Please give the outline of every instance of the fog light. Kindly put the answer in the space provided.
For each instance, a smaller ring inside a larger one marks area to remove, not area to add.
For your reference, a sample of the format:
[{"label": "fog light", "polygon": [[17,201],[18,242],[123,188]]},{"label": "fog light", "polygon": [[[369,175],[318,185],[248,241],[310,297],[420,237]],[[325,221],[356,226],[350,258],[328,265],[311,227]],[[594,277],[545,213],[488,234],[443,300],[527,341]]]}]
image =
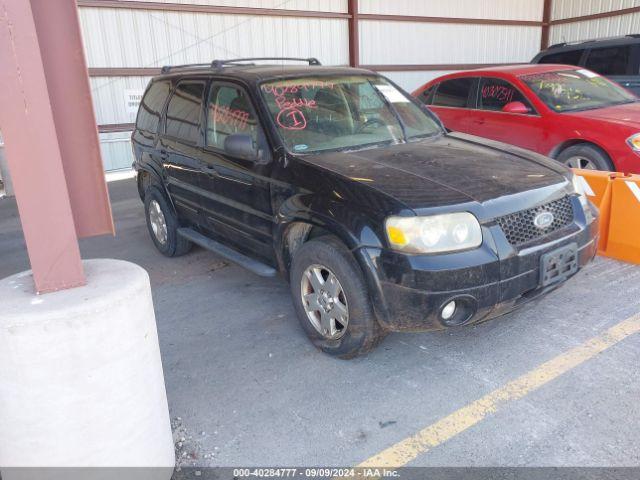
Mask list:
[{"label": "fog light", "polygon": [[447,304],[446,304],[442,310],[441,315],[442,319],[447,320],[448,320],[453,317],[454,314],[456,310],[456,301],[452,301]]}]

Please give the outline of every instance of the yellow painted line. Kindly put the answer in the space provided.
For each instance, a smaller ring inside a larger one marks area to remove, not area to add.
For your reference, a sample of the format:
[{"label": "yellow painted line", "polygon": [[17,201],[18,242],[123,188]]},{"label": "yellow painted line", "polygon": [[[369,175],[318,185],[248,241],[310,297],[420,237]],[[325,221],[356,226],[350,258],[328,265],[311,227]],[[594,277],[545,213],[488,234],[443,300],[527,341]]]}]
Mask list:
[{"label": "yellow painted line", "polygon": [[487,416],[497,412],[499,408],[508,402],[519,399],[550,382],[628,337],[640,331],[640,313],[625,320],[597,336],[574,348],[548,361],[531,371],[463,407],[420,431],[362,462],[358,467],[397,468],[404,466],[422,454],[443,443],[482,421]]}]

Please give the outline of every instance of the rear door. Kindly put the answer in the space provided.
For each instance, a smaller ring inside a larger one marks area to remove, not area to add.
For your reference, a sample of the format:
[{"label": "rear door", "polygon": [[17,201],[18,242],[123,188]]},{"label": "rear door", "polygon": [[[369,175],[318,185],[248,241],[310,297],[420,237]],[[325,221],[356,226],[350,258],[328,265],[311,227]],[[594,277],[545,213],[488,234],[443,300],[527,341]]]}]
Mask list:
[{"label": "rear door", "polygon": [[[480,81],[478,94],[477,109],[470,120],[469,133],[491,139],[514,145],[541,153],[546,151],[547,145],[545,139],[547,133],[543,126],[542,119],[522,92],[511,83],[502,79],[491,77],[482,77]],[[519,102],[525,105],[529,110],[527,114],[503,112],[503,107],[512,102]]]},{"label": "rear door", "polygon": [[180,218],[191,224],[197,224],[199,217],[199,213],[202,200],[197,186],[200,169],[200,160],[203,137],[202,122],[204,93],[206,85],[205,81],[189,81],[179,81],[175,87],[167,106],[163,129],[163,133],[160,137],[158,148],[163,161],[163,174],[170,195]]},{"label": "rear door", "polygon": [[433,110],[440,118],[448,130],[468,133],[469,123],[469,116],[475,107],[475,102],[478,80],[476,77],[461,77],[447,80],[438,84],[434,92],[430,92],[431,98],[429,108]]},{"label": "rear door", "polygon": [[[199,184],[203,191],[203,201],[202,224],[209,234],[231,244],[240,251],[260,258],[271,265],[275,265],[272,234],[273,214],[271,206],[270,183],[271,163],[267,161],[271,156],[270,149],[252,101],[244,87],[238,84],[214,80],[210,85],[206,107],[206,130],[202,161],[199,166]],[[260,163],[231,156],[225,150],[225,140],[232,134],[249,134],[263,151],[266,161]]]},{"label": "rear door", "polygon": [[609,78],[640,96],[640,46],[636,45],[621,45],[601,48],[593,48],[588,51],[585,62],[586,68]]}]

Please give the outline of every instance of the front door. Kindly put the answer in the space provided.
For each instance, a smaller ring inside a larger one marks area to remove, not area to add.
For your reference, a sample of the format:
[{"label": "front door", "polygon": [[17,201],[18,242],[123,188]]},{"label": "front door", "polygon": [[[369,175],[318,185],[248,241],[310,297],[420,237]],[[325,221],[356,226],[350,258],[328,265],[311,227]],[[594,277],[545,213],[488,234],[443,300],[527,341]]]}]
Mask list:
[{"label": "front door", "polygon": [[[209,89],[206,113],[206,129],[204,150],[199,175],[203,201],[202,223],[210,235],[229,243],[242,252],[260,258],[271,265],[275,265],[272,231],[273,227],[273,214],[271,206],[270,183],[271,165],[268,161],[270,150],[250,98],[242,86],[233,83],[213,81]],[[225,150],[225,140],[232,134],[249,134],[263,151],[265,161],[257,162],[231,156]]]},{"label": "front door", "polygon": [[[499,141],[541,153],[548,152],[548,133],[543,126],[543,120],[524,95],[513,85],[509,82],[498,78],[487,77],[481,78],[478,92],[477,109],[470,113],[468,130],[471,134]],[[517,102],[522,104],[528,109],[528,113],[510,113],[503,110],[505,106]]]}]

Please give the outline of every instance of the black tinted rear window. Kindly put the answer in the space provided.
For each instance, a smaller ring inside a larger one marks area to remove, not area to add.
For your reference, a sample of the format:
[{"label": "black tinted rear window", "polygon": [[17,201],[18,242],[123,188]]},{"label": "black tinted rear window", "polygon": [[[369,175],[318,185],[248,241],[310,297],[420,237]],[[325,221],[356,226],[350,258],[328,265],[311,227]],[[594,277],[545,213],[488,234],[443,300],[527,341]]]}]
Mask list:
[{"label": "black tinted rear window", "polygon": [[585,64],[586,68],[605,76],[610,75],[627,75],[631,53],[631,46],[619,46],[614,47],[592,49],[589,54]]},{"label": "black tinted rear window", "polygon": [[165,102],[169,94],[170,88],[169,82],[165,81],[157,81],[150,86],[143,98],[140,105],[136,122],[138,129],[154,133],[154,135],[157,131],[160,119]]},{"label": "black tinted rear window", "polygon": [[475,78],[458,78],[456,79],[448,80],[441,83],[438,87],[433,97],[432,105],[437,106],[460,107],[467,107],[472,87],[475,85]]},{"label": "black tinted rear window", "polygon": [[201,82],[181,82],[177,87],[168,104],[166,118],[166,134],[189,143],[197,143],[200,130],[200,116],[202,108],[202,99],[205,85]]},{"label": "black tinted rear window", "polygon": [[545,64],[558,64],[579,65],[584,50],[570,50],[572,51],[567,51],[550,54],[541,57],[538,63]]}]

